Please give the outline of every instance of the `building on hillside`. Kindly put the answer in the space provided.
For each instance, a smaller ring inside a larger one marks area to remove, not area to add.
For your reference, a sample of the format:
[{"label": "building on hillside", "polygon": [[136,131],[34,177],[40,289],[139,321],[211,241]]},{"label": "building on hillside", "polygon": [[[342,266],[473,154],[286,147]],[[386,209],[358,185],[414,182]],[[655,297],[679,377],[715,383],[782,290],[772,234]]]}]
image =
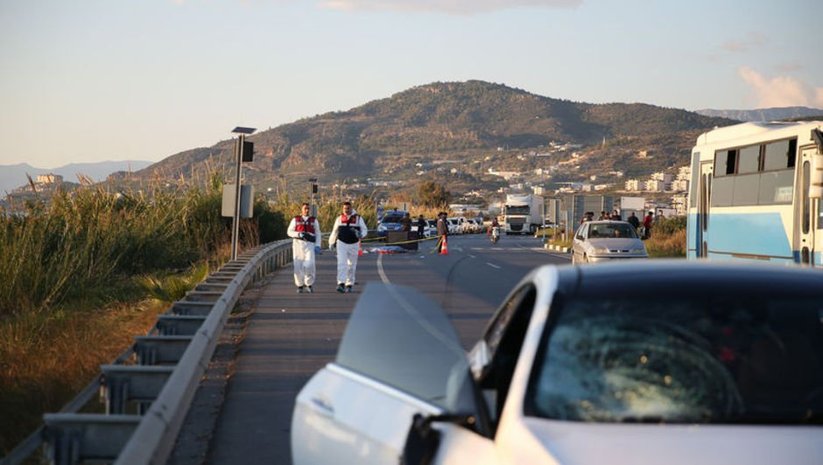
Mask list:
[{"label": "building on hillside", "polygon": [[51,173],[46,174],[40,174],[36,176],[36,183],[45,185],[50,184],[57,184],[63,182],[63,176]]},{"label": "building on hillside", "polygon": [[666,191],[667,184],[661,180],[650,179],[645,182],[643,190],[650,192],[662,192]]},{"label": "building on hillside", "polygon": [[502,177],[507,181],[514,177],[521,176],[521,173],[516,171],[498,171],[492,168],[488,168],[488,173],[494,175]]},{"label": "building on hillside", "polygon": [[671,205],[674,210],[676,215],[681,216],[685,216],[687,213],[687,194],[679,194],[677,195],[673,195]]},{"label": "building on hillside", "polygon": [[658,173],[653,173],[650,177],[651,180],[655,180],[665,182],[663,183],[668,183],[672,182],[673,178],[673,176],[672,175],[667,173],[657,172]]},{"label": "building on hillside", "polygon": [[676,192],[684,192],[688,191],[689,181],[690,180],[682,180],[678,179],[671,182],[671,191]]},{"label": "building on hillside", "polygon": [[640,191],[641,189],[641,181],[640,181],[636,179],[630,179],[625,182],[625,190],[628,191]]}]

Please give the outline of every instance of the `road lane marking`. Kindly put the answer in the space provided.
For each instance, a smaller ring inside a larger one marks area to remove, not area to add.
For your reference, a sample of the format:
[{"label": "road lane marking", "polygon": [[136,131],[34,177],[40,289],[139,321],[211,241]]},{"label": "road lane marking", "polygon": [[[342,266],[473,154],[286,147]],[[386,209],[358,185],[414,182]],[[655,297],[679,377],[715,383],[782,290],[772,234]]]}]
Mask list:
[{"label": "road lane marking", "polygon": [[503,268],[499,266],[488,262],[486,262],[487,265],[492,267],[496,269],[500,269]]},{"label": "road lane marking", "polygon": [[383,254],[378,254],[377,263],[378,273],[381,279],[385,284],[389,284],[391,283],[384,271],[382,261]]}]

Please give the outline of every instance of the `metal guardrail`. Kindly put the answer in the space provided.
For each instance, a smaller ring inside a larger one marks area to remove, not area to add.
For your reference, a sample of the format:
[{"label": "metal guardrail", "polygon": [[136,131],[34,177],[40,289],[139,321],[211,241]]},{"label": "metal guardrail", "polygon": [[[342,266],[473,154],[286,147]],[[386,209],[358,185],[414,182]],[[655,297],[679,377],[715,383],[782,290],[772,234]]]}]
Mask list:
[{"label": "metal guardrail", "polygon": [[[229,315],[247,286],[292,261],[291,239],[285,239],[248,251],[210,275],[183,299],[174,303],[165,314],[161,315],[148,335],[136,337],[134,344],[111,364],[101,366],[101,375],[58,413],[44,414],[44,424],[0,461],[0,465],[17,465],[30,456],[45,443],[49,461],[57,465],[72,465],[89,461],[133,465],[164,464],[172,450],[201,378],[208,365]],[[99,389],[105,404],[105,413],[79,413]],[[125,414],[129,406],[136,406],[137,414]]]}]

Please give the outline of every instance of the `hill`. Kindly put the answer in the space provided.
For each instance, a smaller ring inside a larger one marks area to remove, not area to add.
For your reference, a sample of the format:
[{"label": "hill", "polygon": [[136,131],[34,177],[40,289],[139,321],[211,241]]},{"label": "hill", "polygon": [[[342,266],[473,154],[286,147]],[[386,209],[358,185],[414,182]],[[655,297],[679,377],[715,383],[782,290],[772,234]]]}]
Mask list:
[{"label": "hill", "polygon": [[[270,129],[249,137],[255,144],[255,162],[244,165],[244,173],[261,188],[303,181],[310,176],[318,176],[322,183],[329,184],[355,178],[362,180],[369,178],[408,180],[440,175],[444,170],[434,167],[442,162],[457,166],[445,173],[463,176],[456,183],[464,182],[468,186],[484,181],[488,170],[515,166],[523,170],[566,161],[570,153],[530,160],[519,159],[523,153],[549,153],[552,146],[572,146],[591,149],[598,154],[591,166],[643,174],[688,163],[688,152],[699,133],[716,126],[734,124],[733,120],[705,116],[679,109],[664,108],[646,104],[589,104],[549,98],[499,84],[477,81],[426,84],[346,111],[328,113]],[[134,179],[206,179],[209,172],[225,173],[227,179],[232,169],[233,141],[227,139],[207,148],[198,148],[174,155],[133,175]],[[638,160],[625,154],[643,150],[656,153],[655,157]],[[556,173],[564,180],[575,175],[571,166],[568,171]]]}]

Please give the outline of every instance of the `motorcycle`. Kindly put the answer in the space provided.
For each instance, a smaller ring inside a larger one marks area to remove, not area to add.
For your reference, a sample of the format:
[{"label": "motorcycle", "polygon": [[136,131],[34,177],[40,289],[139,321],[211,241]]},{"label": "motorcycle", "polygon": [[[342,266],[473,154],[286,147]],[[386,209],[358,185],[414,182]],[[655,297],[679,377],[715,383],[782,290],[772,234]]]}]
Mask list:
[{"label": "motorcycle", "polygon": [[500,234],[500,227],[491,227],[490,237],[492,244],[497,244],[495,243],[499,240]]}]

